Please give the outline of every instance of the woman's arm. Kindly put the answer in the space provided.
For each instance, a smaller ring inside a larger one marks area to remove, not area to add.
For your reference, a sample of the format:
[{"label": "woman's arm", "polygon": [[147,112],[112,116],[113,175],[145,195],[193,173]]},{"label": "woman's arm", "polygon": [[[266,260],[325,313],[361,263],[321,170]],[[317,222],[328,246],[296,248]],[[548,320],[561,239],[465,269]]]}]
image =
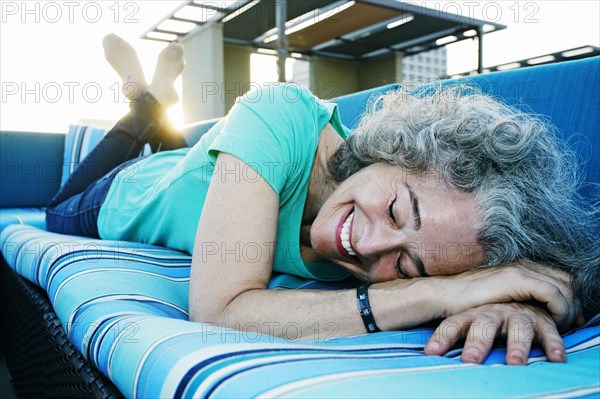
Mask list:
[{"label": "woman's arm", "polygon": [[[190,288],[190,317],[192,321],[209,322],[240,330],[260,328],[263,333],[293,339],[325,338],[332,335],[343,336],[366,333],[358,310],[355,290],[330,291],[306,290],[270,291],[266,289],[271,275],[279,206],[279,198],[263,178],[246,181],[241,172],[249,166],[230,154],[220,153],[217,160],[217,174],[213,175],[198,228],[192,265]],[[557,322],[569,323],[575,318],[570,287],[560,279],[517,266],[471,272],[461,277],[428,278],[407,280],[398,280],[372,285],[369,291],[371,305],[378,326],[383,330],[410,328],[431,320],[447,317],[487,303],[535,300],[546,305]]]},{"label": "woman's arm", "polygon": [[[352,290],[330,291],[305,290],[299,291],[266,291],[271,274],[279,209],[279,198],[267,182],[263,178],[246,181],[240,172],[248,167],[245,163],[232,155],[220,152],[215,169],[219,172],[213,176],[199,223],[196,238],[190,285],[190,318],[195,321],[210,322],[241,330],[251,323],[254,330],[257,322],[264,333],[285,337],[287,333],[295,335],[287,338],[311,338],[315,333],[322,334],[335,330],[335,334],[348,335],[365,333],[364,326],[358,313],[355,295]],[[370,301],[382,304],[376,308],[383,323],[385,319],[385,307],[395,301],[377,298],[377,293],[372,289]],[[401,309],[390,307],[390,313]],[[404,281],[405,286],[411,286],[412,282]]]}]

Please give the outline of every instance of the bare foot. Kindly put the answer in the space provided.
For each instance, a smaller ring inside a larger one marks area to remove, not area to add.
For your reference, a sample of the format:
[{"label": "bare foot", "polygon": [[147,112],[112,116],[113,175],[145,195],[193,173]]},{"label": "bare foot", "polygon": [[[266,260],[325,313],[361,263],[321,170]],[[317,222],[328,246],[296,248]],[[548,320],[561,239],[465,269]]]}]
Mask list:
[{"label": "bare foot", "polygon": [[115,34],[108,34],[103,40],[104,53],[107,60],[123,81],[122,92],[128,99],[133,100],[137,95],[148,87],[136,52],[131,45]]},{"label": "bare foot", "polygon": [[167,47],[163,49],[159,55],[156,68],[151,85],[147,89],[159,102],[165,108],[176,103],[179,99],[173,85],[175,80],[182,72],[185,66],[184,53],[184,49],[182,45],[178,43],[170,43]]}]

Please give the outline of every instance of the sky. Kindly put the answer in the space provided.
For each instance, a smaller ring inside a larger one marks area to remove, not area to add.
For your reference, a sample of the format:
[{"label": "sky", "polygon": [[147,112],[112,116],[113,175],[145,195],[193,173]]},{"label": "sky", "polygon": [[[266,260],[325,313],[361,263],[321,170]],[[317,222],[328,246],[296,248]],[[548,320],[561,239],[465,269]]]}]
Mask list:
[{"label": "sky", "polygon": [[[110,125],[128,110],[128,105],[118,89],[119,79],[104,59],[101,43],[103,35],[117,33],[136,48],[147,78],[151,79],[157,56],[164,44],[140,39],[140,35],[178,5],[182,1],[117,1],[113,0],[93,1],[16,1],[0,0],[0,130],[66,132],[69,124],[79,122]],[[585,45],[600,46],[600,0],[578,1],[510,1],[410,1],[410,3],[452,13],[500,23],[509,26],[506,30],[486,35],[484,42],[484,66],[491,66]],[[477,57],[477,42],[470,40],[448,46],[448,74],[475,69]],[[252,78],[256,81],[275,81],[275,69],[268,59],[254,57]],[[176,105],[170,111],[170,117],[176,125],[183,126],[181,107]],[[175,83],[180,90],[181,82]]]}]

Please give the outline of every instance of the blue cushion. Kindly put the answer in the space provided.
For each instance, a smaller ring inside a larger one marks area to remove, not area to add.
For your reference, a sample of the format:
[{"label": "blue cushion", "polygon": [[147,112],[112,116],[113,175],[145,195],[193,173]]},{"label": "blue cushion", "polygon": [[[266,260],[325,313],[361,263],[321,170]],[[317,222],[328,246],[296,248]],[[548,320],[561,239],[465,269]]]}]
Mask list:
[{"label": "blue cushion", "polygon": [[61,167],[64,148],[64,134],[35,133],[23,132],[1,131],[0,136],[1,182],[0,187],[0,208],[29,207],[41,207],[46,205],[57,191],[60,185],[61,177]]},{"label": "blue cushion", "polygon": [[208,324],[187,322],[190,256],[179,252],[143,244],[88,239],[45,232],[29,226],[11,225],[0,234],[0,247],[9,265],[20,274],[46,289],[59,318],[72,342],[94,364],[111,379],[126,397],[401,397],[500,397],[599,394],[598,374],[600,362],[600,316],[585,327],[564,335],[568,363],[558,364],[548,363],[539,348],[534,349],[526,367],[503,366],[506,349],[496,347],[483,365],[471,365],[460,362],[461,349],[457,349],[442,357],[424,356],[422,350],[433,330],[426,328],[370,334],[353,337],[336,337],[334,323],[326,328],[327,333],[316,335],[309,341],[299,342],[294,339],[298,326],[291,323],[286,327],[290,340],[257,334],[257,325],[250,323],[236,331]]},{"label": "blue cushion", "polygon": [[4,208],[0,210],[0,232],[9,225],[14,224],[25,224],[43,229],[46,229],[45,214],[45,210],[42,208]]},{"label": "blue cushion", "polygon": [[600,56],[586,59],[545,65],[469,77],[467,80],[480,85],[485,92],[500,97],[507,103],[537,114],[544,116],[558,128],[558,134],[577,154],[584,177],[584,182],[596,184],[583,187],[581,193],[591,200],[600,200],[600,193],[596,185],[600,184]]},{"label": "blue cushion", "polygon": [[375,88],[335,98],[329,101],[336,102],[339,106],[340,117],[343,124],[352,130],[356,128],[368,103],[374,98],[389,91],[398,89],[399,85],[397,83]]},{"label": "blue cushion", "polygon": [[188,125],[182,129],[182,134],[186,141],[187,141],[188,145],[192,146],[199,141],[202,136],[210,130],[221,118],[216,118],[212,119],[198,122]]}]

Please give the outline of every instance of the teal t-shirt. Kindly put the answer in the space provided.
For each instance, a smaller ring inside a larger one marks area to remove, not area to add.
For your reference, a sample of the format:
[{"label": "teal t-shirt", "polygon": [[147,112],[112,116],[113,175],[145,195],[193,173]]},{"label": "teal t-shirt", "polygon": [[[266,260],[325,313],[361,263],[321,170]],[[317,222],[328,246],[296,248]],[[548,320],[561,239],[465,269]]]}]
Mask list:
[{"label": "teal t-shirt", "polygon": [[[101,238],[155,244],[193,253],[197,227],[211,179],[227,173],[251,181],[258,179],[258,174],[267,181],[278,196],[280,204],[273,270],[313,279],[334,280],[346,277],[349,273],[332,263],[303,263],[300,254],[300,230],[311,170],[316,152],[319,133],[329,122],[344,140],[351,132],[341,123],[336,104],[322,101],[306,90],[294,85],[274,84],[257,87],[238,99],[232,110],[191,148],[162,152],[149,156],[119,172],[113,182],[98,216],[98,229]],[[249,165],[243,170],[214,170],[219,151],[232,154]],[[231,248],[232,251],[243,254],[244,248]],[[259,204],[248,203],[248,211]],[[244,202],[244,197],[235,199]]]}]

